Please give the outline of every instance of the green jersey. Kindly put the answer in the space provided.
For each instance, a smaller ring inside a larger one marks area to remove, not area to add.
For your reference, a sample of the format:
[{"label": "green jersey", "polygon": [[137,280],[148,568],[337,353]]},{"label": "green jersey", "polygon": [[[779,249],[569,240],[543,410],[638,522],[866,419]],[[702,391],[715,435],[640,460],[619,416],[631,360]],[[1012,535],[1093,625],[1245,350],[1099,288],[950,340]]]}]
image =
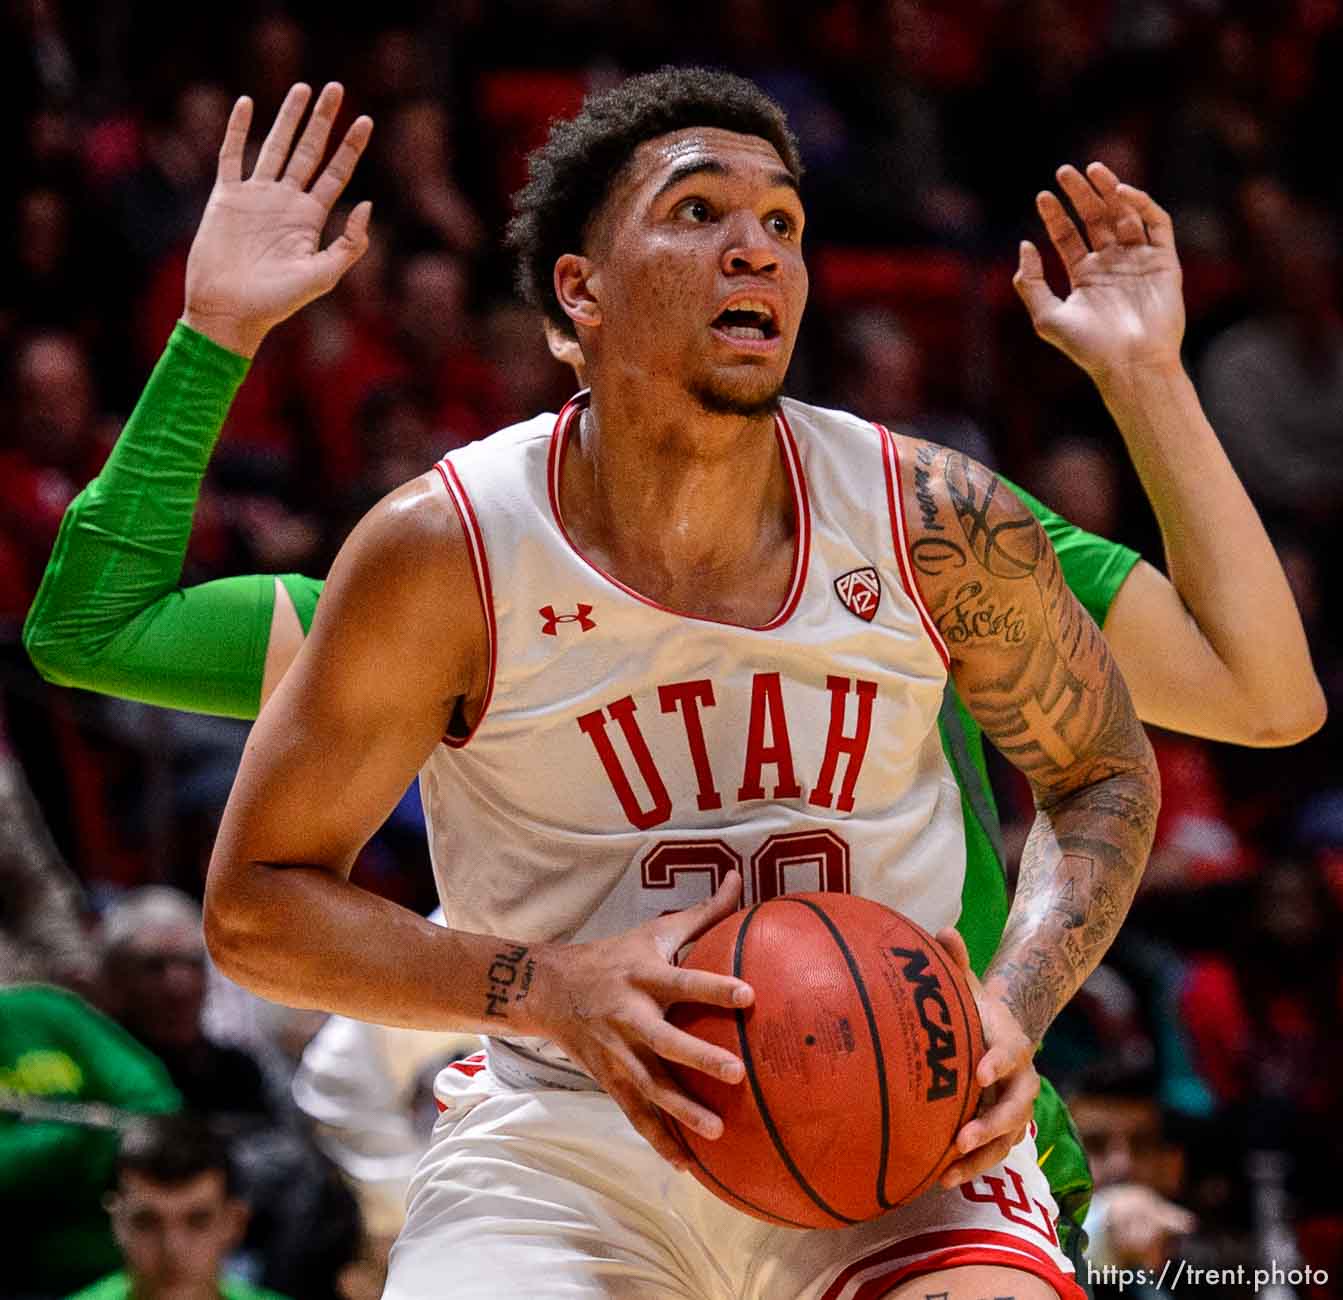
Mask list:
[{"label": "green jersey", "polygon": [[[68,1297],[67,1300],[133,1300],[134,1290],[131,1277],[126,1272],[116,1272]],[[218,1295],[221,1300],[287,1300],[277,1292],[249,1284],[238,1279],[225,1277],[218,1281]]]},{"label": "green jersey", "polygon": [[[101,1200],[109,1185],[117,1146],[117,1134],[107,1128],[8,1114],[0,1109],[0,1195],[7,1231],[7,1282],[19,1292],[49,1292],[83,1283],[114,1266],[120,1259]],[[162,1063],[118,1026],[71,992],[43,985],[0,987],[0,1092],[18,1110],[28,1103],[72,1103],[145,1113],[176,1111],[181,1101]]]}]

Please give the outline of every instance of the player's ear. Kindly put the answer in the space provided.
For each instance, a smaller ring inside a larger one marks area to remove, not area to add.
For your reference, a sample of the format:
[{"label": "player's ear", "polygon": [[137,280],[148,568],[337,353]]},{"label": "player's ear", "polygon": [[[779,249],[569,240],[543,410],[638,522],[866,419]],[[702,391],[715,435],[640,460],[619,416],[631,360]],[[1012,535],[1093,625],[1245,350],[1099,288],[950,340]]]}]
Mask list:
[{"label": "player's ear", "polygon": [[589,259],[575,254],[565,254],[557,259],[554,270],[554,289],[561,307],[576,326],[597,327],[601,322],[601,311],[596,292],[596,268]]}]

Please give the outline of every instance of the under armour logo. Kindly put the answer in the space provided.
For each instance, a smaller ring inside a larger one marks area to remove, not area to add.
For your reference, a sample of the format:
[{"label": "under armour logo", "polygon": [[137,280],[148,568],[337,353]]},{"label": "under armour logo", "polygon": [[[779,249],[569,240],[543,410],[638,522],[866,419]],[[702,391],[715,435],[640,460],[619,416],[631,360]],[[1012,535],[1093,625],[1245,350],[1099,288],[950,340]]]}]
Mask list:
[{"label": "under armour logo", "polygon": [[879,579],[876,570],[871,567],[863,567],[849,572],[836,579],[834,585],[839,599],[851,613],[866,622],[871,622],[877,610],[881,592]]},{"label": "under armour logo", "polygon": [[576,612],[568,614],[557,614],[550,604],[537,611],[544,621],[542,629],[543,634],[557,636],[557,626],[562,623],[577,623],[583,632],[593,630],[597,624],[589,617],[593,608],[590,604],[577,603]]}]

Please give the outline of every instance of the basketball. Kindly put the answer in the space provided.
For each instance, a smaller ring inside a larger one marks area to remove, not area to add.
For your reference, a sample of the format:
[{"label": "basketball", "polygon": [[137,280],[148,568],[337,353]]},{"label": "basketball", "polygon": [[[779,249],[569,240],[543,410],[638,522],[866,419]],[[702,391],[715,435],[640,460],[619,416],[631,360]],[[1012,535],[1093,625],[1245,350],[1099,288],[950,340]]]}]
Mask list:
[{"label": "basketball", "polygon": [[980,1091],[973,1074],[984,1048],[981,1024],[969,987],[949,955],[918,924],[872,900],[832,893],[804,893],[773,898],[726,918],[696,940],[681,965],[737,976],[754,986],[755,1003],[739,1011],[686,1003],[670,1008],[671,1023],[741,1056],[745,1080],[730,1085],[696,1070],[668,1064],[684,1091],[723,1118],[723,1136],[711,1142],[669,1118],[670,1126],[692,1158],[691,1171],[706,1188],[750,1216],[799,1228],[840,1228],[873,1218],[919,1196],[953,1160],[955,1135],[975,1113]]}]

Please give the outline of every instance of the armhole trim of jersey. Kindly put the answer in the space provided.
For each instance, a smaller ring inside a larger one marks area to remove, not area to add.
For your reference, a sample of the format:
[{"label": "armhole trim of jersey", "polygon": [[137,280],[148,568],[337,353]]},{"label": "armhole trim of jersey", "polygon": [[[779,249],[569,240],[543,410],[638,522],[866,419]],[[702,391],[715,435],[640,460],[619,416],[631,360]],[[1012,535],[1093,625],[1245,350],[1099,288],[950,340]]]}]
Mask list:
[{"label": "armhole trim of jersey", "polygon": [[874,422],[874,426],[881,438],[889,509],[894,550],[902,582],[920,617],[923,626],[944,664],[949,670],[950,654],[929,613],[913,577],[904,509],[899,453],[894,436],[888,428]]},{"label": "armhole trim of jersey", "polygon": [[438,472],[461,523],[470,553],[473,577],[485,618],[488,647],[488,665],[486,686],[479,716],[467,735],[459,738],[444,734],[441,742],[453,749],[463,749],[476,735],[485,719],[491,702],[495,684],[497,663],[497,629],[489,567],[483,535],[471,501],[454,466],[445,458],[433,466]]}]

